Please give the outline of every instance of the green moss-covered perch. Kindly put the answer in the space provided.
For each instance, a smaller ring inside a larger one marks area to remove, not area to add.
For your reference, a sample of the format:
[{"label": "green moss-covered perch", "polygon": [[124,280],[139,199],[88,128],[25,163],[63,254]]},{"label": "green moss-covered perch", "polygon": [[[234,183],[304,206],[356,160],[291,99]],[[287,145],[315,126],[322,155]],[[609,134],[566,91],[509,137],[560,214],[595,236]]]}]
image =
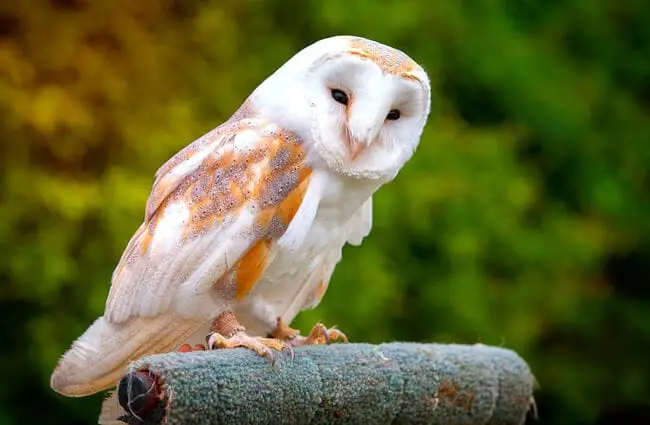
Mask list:
[{"label": "green moss-covered perch", "polygon": [[[406,343],[388,343],[379,345],[361,344],[339,344],[296,348],[293,361],[287,354],[278,355],[274,365],[270,368],[268,360],[244,349],[169,354],[148,356],[131,364],[130,372],[147,371],[146,375],[127,374],[122,382],[122,398],[127,397],[127,386],[136,387],[133,377],[155,377],[160,400],[144,414],[139,415],[146,424],[357,424],[459,424],[522,425],[533,400],[534,379],[526,363],[512,350],[482,345],[453,345]],[[116,393],[104,402],[100,424],[118,424],[117,417],[126,413],[118,404]],[[141,407],[145,399],[132,401],[133,406]],[[140,423],[131,415],[131,423]]]}]

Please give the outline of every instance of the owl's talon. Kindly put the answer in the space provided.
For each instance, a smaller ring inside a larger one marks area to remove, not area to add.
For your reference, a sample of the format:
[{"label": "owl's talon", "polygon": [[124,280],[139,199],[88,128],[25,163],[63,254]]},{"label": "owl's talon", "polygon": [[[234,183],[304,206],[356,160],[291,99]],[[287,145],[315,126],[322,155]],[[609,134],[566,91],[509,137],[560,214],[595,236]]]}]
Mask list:
[{"label": "owl's talon", "polygon": [[330,343],[335,341],[339,341],[343,343],[348,343],[348,339],[346,335],[341,331],[337,328],[333,327],[328,330],[327,330],[325,336],[326,334],[327,343]]},{"label": "owl's talon", "polygon": [[268,357],[270,361],[271,367],[275,362],[275,352],[282,352],[287,351],[289,355],[293,358],[293,347],[289,346],[286,342],[273,338],[255,337],[250,336],[244,332],[239,332],[229,338],[227,338],[218,333],[214,332],[207,337],[208,349],[212,350],[217,349],[225,349],[242,347],[253,351],[262,357]]},{"label": "owl's talon", "polygon": [[288,355],[289,355],[291,360],[294,360],[295,356],[295,353],[293,348],[290,344],[286,344],[284,348],[283,347],[283,352],[286,351]]},{"label": "owl's talon", "polygon": [[284,340],[292,340],[301,332],[298,330],[290,327],[283,321],[281,317],[278,317],[276,327],[270,335],[272,338]]},{"label": "owl's talon", "polygon": [[326,345],[336,341],[340,341],[344,343],[348,342],[347,336],[340,330],[334,327],[328,329],[321,323],[317,323],[312,329],[307,337],[297,336],[289,342],[293,346],[313,345],[326,344]]}]

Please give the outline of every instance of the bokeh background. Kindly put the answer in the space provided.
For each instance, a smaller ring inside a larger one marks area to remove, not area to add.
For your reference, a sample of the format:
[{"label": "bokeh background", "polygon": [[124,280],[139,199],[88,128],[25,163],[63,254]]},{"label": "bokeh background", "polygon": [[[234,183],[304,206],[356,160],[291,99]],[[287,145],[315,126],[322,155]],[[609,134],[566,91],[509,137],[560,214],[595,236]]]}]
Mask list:
[{"label": "bokeh background", "polygon": [[102,310],[112,272],[128,239],[140,223],[155,170],[178,149],[225,120],[264,78],[305,45],[332,34],[357,34],[399,47],[424,65],[433,80],[433,112],[417,153],[394,182],[380,190],[375,199],[374,229],[361,248],[347,247],[322,305],[299,316],[295,323],[306,332],[316,320],[338,325],[355,341],[403,340],[493,344],[513,348],[529,362],[540,384],[537,396],[541,424],[582,424],[649,423],[650,393],[650,1],[562,0],[387,1],[353,0],[301,1],[94,0],[4,1],[0,3],[0,315],[3,343],[0,352],[0,425],[23,423],[95,424],[102,396],[68,400],[49,390],[49,376],[58,357]]}]

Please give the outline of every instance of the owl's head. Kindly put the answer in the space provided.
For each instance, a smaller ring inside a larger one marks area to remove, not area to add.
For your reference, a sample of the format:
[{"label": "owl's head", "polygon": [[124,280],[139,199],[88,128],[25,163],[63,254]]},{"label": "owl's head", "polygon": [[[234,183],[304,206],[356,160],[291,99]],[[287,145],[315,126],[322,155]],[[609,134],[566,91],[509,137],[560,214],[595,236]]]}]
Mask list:
[{"label": "owl's head", "polygon": [[430,85],[428,77],[423,68],[401,51],[367,39],[349,36],[337,36],[318,41],[299,52],[260,85],[251,96],[256,110],[274,120],[287,130],[293,131],[312,143],[314,161],[322,161],[330,168],[339,173],[360,179],[391,180],[413,153],[418,144],[430,110]]}]

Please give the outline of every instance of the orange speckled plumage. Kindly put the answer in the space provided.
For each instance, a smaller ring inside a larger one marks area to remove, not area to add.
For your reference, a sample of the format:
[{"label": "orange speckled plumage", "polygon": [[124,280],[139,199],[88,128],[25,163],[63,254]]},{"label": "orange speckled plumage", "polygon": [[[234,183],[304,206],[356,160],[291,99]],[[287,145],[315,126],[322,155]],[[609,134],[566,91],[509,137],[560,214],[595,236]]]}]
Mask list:
[{"label": "orange speckled plumage", "polygon": [[308,178],[311,172],[309,169],[302,169],[298,176],[300,183],[287,197],[287,198],[280,203],[277,209],[277,215],[285,225],[289,224],[297,212],[304,198],[309,182]]},{"label": "orange speckled plumage", "polygon": [[[254,231],[251,235],[250,247],[214,285],[221,286],[233,286],[238,300],[252,290],[267,266],[267,257],[272,244],[282,235],[297,212],[304,198],[312,171],[306,162],[305,146],[294,134],[277,130],[266,123],[251,124],[248,119],[243,122],[231,122],[212,132],[190,145],[168,161],[157,173],[145,221],[132,240],[131,245],[117,269],[116,276],[118,280],[125,265],[147,256],[152,248],[158,225],[170,205],[181,205],[188,210],[188,217],[180,243],[203,234],[231,218],[235,219],[246,211],[255,214]],[[254,130],[260,137],[248,146],[236,146],[237,137],[241,135],[241,130]],[[187,159],[202,153],[201,162],[184,174],[176,169]]]},{"label": "orange speckled plumage", "polygon": [[[302,199],[311,170],[304,162],[306,154],[304,147],[293,134],[281,132],[275,132],[260,139],[259,145],[247,152],[236,152],[233,141],[220,146],[220,154],[213,152],[205,158],[200,166],[170,191],[168,187],[160,188],[158,186],[171,184],[164,174],[173,171],[174,165],[161,170],[160,176],[152,191],[152,197],[168,192],[166,199],[155,201],[159,206],[155,209],[163,212],[165,202],[180,201],[187,205],[190,211],[190,218],[185,233],[185,237],[192,237],[221,222],[230,214],[236,214],[251,203],[259,204],[261,210],[258,221],[267,221],[267,227],[277,213],[286,225],[293,217]],[[154,232],[158,214],[153,213],[149,218],[149,224],[141,241],[142,249],[146,251]],[[177,154],[184,158],[193,153],[193,148]],[[172,158],[167,164],[173,164],[177,162]]]},{"label": "orange speckled plumage", "polygon": [[411,74],[419,68],[418,64],[401,51],[382,44],[365,39],[359,38],[352,38],[350,41],[351,48],[350,53],[365,59],[369,59],[375,63],[385,72],[405,78],[410,79],[418,79]]},{"label": "orange speckled plumage", "polygon": [[271,242],[271,239],[266,238],[261,240],[249,249],[249,250],[233,268],[236,288],[236,299],[240,300],[252,290],[265,269],[267,265]]}]

